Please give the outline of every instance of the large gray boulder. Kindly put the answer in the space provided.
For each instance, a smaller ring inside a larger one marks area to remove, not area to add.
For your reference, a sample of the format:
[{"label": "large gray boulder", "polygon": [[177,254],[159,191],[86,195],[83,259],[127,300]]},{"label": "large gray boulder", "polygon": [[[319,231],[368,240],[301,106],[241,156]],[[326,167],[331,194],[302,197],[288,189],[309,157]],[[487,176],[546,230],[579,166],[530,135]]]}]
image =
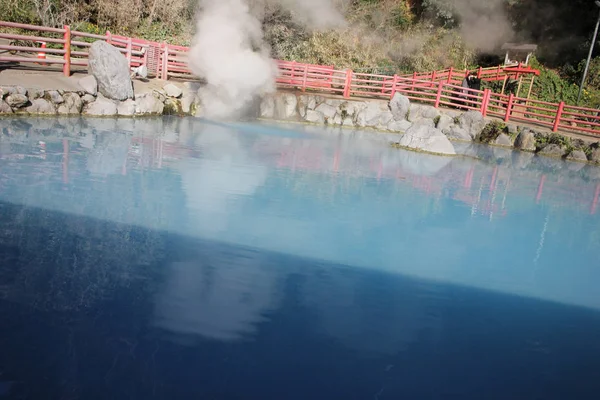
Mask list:
[{"label": "large gray boulder", "polygon": [[173,83],[169,83],[163,87],[163,89],[168,97],[179,98],[183,95],[183,90],[174,84]]},{"label": "large gray boulder", "polygon": [[91,46],[89,52],[89,71],[96,79],[98,83],[98,91],[109,99],[122,101],[134,96],[132,83],[129,70],[129,66],[126,57],[117,49],[111,45],[103,41],[96,41]]},{"label": "large gray boulder", "polygon": [[119,103],[117,107],[117,111],[118,115],[125,116],[133,116],[135,113],[135,101],[130,99],[127,100]]},{"label": "large gray boulder", "polygon": [[410,102],[409,98],[397,92],[396,92],[393,97],[389,103],[389,107],[392,114],[395,120],[399,121],[407,119],[407,114],[410,108]]},{"label": "large gray boulder", "polygon": [[325,118],[323,114],[321,112],[310,109],[306,111],[306,114],[304,118],[305,121],[313,123],[322,124],[325,122]]},{"label": "large gray boulder", "polygon": [[356,116],[356,125],[360,127],[379,127],[381,123],[381,118],[382,114],[388,113],[387,105],[384,103],[373,102],[369,102],[366,107],[358,112]]},{"label": "large gray boulder", "polygon": [[575,149],[577,150],[573,150],[567,157],[567,160],[581,162],[586,162],[588,161],[585,152],[579,149]]},{"label": "large gray boulder", "polygon": [[54,104],[59,105],[57,104],[61,104],[65,101],[63,97],[58,91],[54,90],[49,90],[51,91],[46,92],[46,99],[50,101]]},{"label": "large gray boulder", "polygon": [[482,131],[487,124],[485,117],[481,113],[477,111],[472,110],[462,114],[459,118],[459,123],[460,127],[464,129],[469,135],[474,140]]},{"label": "large gray boulder", "polygon": [[525,129],[517,135],[516,139],[514,144],[515,148],[526,151],[536,151],[536,145],[535,134],[527,129]]},{"label": "large gray boulder", "polygon": [[453,118],[448,115],[444,114],[441,114],[436,127],[444,133],[453,126],[455,125],[454,120]]},{"label": "large gray boulder", "polygon": [[600,148],[597,148],[593,150],[589,161],[595,164],[600,164]]},{"label": "large gray boulder", "polygon": [[25,109],[30,114],[44,114],[49,115],[56,114],[56,109],[54,105],[50,101],[40,98],[32,101],[30,106]]},{"label": "large gray boulder", "polygon": [[5,100],[8,105],[13,108],[19,108],[25,106],[29,101],[28,97],[24,94],[14,93],[15,94],[10,94]]},{"label": "large gray boulder", "polygon": [[43,97],[45,93],[43,89],[33,88],[28,90],[28,97],[30,101],[32,101],[36,99],[41,98]]},{"label": "large gray boulder", "polygon": [[164,103],[158,98],[154,95],[150,93],[146,93],[137,97],[135,101],[135,113],[139,115],[161,115],[164,110]]},{"label": "large gray boulder", "polygon": [[423,120],[434,120],[441,116],[441,114],[439,110],[432,106],[423,104],[411,103],[409,110],[409,116],[408,120],[412,122]]},{"label": "large gray boulder", "polygon": [[440,130],[427,125],[415,124],[409,128],[399,141],[399,145],[405,147],[437,154],[452,155],[456,154],[455,150],[452,144],[444,134]]},{"label": "large gray boulder", "polygon": [[64,100],[62,104],[58,108],[58,113],[68,115],[80,114],[83,107],[83,101],[77,93],[69,92],[63,95],[62,97]]},{"label": "large gray boulder", "polygon": [[559,145],[555,144],[550,144],[542,148],[539,152],[539,154],[544,156],[560,158],[561,157],[565,154],[565,150]]},{"label": "large gray boulder", "polygon": [[297,100],[296,96],[292,93],[278,93],[275,98],[275,104],[274,102],[275,110],[275,117],[278,119],[282,119],[286,120],[292,118],[296,116]]},{"label": "large gray boulder", "polygon": [[448,128],[443,130],[443,133],[449,138],[454,140],[465,141],[470,141],[474,140],[470,133],[466,129],[456,125],[453,125]]},{"label": "large gray boulder", "polygon": [[388,130],[395,132],[406,132],[412,125],[412,123],[406,120],[393,120],[388,124],[387,129]]},{"label": "large gray boulder", "polygon": [[496,139],[494,142],[495,145],[505,147],[512,147],[513,145],[512,139],[508,135],[504,133],[500,133],[500,134]]},{"label": "large gray boulder", "polygon": [[84,109],[83,114],[93,116],[115,116],[117,113],[117,106],[115,102],[100,95],[99,95],[94,102],[89,103]]},{"label": "large gray boulder", "polygon": [[[326,103],[322,103],[314,109],[317,111],[323,114],[327,122],[333,122],[334,116],[336,115],[337,111],[336,107]],[[341,115],[340,117],[340,124],[341,122]]]}]

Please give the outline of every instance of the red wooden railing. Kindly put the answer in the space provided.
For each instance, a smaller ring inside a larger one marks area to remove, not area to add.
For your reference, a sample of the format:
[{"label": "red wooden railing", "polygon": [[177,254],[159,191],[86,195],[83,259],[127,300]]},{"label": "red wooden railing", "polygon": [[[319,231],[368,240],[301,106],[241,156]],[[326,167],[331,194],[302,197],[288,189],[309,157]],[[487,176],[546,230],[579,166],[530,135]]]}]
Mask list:
[{"label": "red wooden railing", "polygon": [[[526,74],[540,74],[535,70],[521,65],[512,67],[501,66],[492,68],[480,68],[474,71],[449,69],[427,73],[417,73],[394,76],[360,73],[349,70],[336,70],[334,66],[324,66],[277,60],[279,73],[275,83],[282,88],[317,91],[347,97],[371,97],[389,99],[396,93],[401,93],[414,101],[431,104],[435,107],[452,107],[467,110],[478,110],[485,116],[499,117],[506,122],[514,121],[529,123],[547,127],[554,131],[567,130],[600,135],[600,110],[545,102],[491,92],[466,89],[459,85],[470,71],[482,80],[497,81],[509,78],[518,78]],[[47,42],[59,48],[43,48],[0,44],[0,51],[16,51],[20,53],[32,53],[31,57],[7,55],[0,52],[0,62],[32,63],[45,65],[60,64],[65,75],[70,75],[72,66],[88,66],[88,50],[91,40],[104,40],[116,47],[125,55],[131,67],[147,65],[150,75],[165,80],[172,78],[195,78],[188,66],[187,59],[188,47],[155,42],[115,35],[108,32],[103,36],[70,30],[69,26],[54,28],[4,22],[0,21],[0,27],[15,28],[32,32],[31,35],[0,33],[0,39]],[[35,53],[42,53],[47,57],[42,60],[35,57]]]}]

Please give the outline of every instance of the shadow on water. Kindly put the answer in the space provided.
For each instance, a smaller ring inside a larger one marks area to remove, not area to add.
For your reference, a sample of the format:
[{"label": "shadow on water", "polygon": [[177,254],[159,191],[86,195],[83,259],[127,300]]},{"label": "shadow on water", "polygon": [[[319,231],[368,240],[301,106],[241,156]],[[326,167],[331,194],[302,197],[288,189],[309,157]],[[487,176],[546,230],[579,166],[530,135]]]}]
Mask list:
[{"label": "shadow on water", "polygon": [[483,399],[596,399],[600,389],[600,298],[597,294],[600,235],[597,210],[600,193],[598,169],[501,150],[467,145],[460,152],[480,158],[444,158],[389,149],[384,136],[371,132],[318,131],[315,127],[298,128],[298,134],[256,124],[228,126],[169,119],[99,120],[0,119],[0,399]]},{"label": "shadow on water", "polygon": [[11,383],[2,398],[96,398],[319,399],[476,398],[503,399],[594,399],[600,388],[600,314],[596,311],[413,278],[254,249],[55,212],[1,203],[3,231],[0,252],[2,263],[0,313],[3,326],[0,336],[0,380]]}]

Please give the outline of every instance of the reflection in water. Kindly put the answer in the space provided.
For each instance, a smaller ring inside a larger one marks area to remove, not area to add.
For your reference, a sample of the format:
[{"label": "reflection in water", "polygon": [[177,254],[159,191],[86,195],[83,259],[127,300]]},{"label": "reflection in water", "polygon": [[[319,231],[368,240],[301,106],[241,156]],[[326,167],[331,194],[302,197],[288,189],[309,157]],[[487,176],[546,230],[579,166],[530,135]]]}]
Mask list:
[{"label": "reflection in water", "polygon": [[[600,237],[598,219],[599,169],[497,149],[460,145],[460,151],[470,157],[445,158],[389,149],[382,134],[295,126],[215,125],[194,119],[91,120],[3,119],[0,140],[0,318],[6,322],[0,340],[0,398],[283,398],[288,399],[325,398],[479,398],[482,392],[498,399],[565,398],[585,399],[597,391],[600,298],[597,294]],[[50,375],[48,386],[33,384]]]}]

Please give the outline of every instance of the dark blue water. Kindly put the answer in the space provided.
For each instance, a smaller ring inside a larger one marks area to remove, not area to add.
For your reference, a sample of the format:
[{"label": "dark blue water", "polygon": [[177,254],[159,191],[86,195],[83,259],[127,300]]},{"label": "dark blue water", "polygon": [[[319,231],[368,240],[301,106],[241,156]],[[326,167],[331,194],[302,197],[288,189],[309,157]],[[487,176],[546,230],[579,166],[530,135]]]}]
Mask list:
[{"label": "dark blue water", "polygon": [[297,126],[215,125],[191,119],[101,120],[3,119],[0,128],[0,399],[478,399],[598,399],[600,395],[600,234],[598,203],[600,173],[593,167],[490,148],[460,147],[469,157],[444,158],[390,149],[381,133],[322,131]]}]

